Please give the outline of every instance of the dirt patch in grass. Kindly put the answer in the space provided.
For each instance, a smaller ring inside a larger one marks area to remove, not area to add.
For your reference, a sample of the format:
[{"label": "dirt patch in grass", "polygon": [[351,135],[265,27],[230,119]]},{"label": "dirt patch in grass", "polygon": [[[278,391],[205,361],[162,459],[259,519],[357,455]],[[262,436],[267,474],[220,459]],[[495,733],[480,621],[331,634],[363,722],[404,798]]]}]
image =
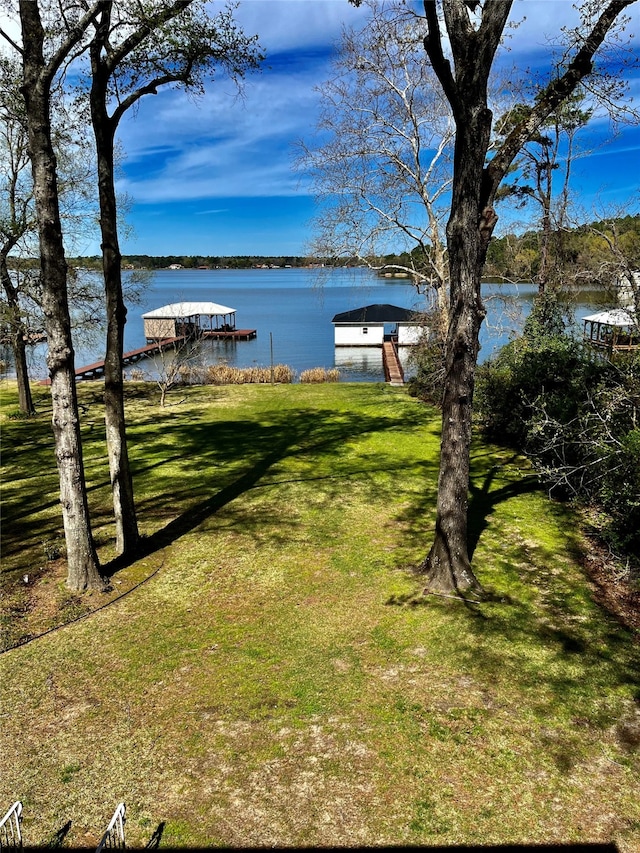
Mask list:
[{"label": "dirt patch in grass", "polygon": [[0,622],[0,652],[23,644],[90,615],[114,602],[130,592],[154,573],[158,560],[138,563],[121,572],[111,580],[109,590],[105,592],[90,591],[83,593],[72,592],[66,587],[67,565],[65,558],[48,561],[25,574],[22,579],[16,578],[2,591],[2,618]]},{"label": "dirt patch in grass", "polygon": [[631,566],[629,561],[624,561],[612,554],[609,548],[596,536],[585,537],[585,545],[583,563],[586,572],[593,584],[595,598],[602,607],[612,614],[635,633],[636,642],[640,642],[640,568]]}]

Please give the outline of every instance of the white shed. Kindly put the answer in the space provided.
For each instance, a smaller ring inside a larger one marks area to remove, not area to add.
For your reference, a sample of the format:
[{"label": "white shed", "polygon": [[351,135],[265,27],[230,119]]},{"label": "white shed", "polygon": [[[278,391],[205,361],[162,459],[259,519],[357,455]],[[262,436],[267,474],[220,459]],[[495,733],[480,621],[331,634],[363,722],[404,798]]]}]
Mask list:
[{"label": "white shed", "polygon": [[417,343],[423,324],[418,314],[412,310],[387,304],[374,304],[334,315],[332,322],[334,326],[334,342],[336,346],[382,346],[385,340],[393,340],[400,346],[409,346]]}]

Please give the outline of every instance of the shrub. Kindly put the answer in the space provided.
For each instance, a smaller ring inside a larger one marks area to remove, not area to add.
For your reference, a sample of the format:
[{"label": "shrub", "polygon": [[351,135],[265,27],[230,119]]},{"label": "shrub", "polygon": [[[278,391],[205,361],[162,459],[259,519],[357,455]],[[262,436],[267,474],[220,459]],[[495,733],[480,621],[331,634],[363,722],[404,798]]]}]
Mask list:
[{"label": "shrub", "polygon": [[409,367],[416,372],[407,382],[408,392],[411,396],[419,398],[433,405],[441,406],[445,373],[444,332],[437,312],[432,312],[427,319],[427,326],[424,330],[417,345],[411,348],[409,359]]},{"label": "shrub", "polygon": [[495,359],[477,369],[476,409],[489,437],[515,447],[528,455],[547,484],[561,497],[576,497],[605,510],[610,517],[604,534],[612,544],[631,553],[640,551],[640,432],[636,424],[640,407],[640,355],[612,361],[598,358],[564,333],[545,334],[541,323],[532,324],[521,338],[504,347]]},{"label": "shrub", "polygon": [[640,428],[635,428],[621,438],[619,452],[609,457],[610,464],[602,483],[601,494],[603,507],[611,516],[609,535],[613,545],[630,553],[640,555]]},{"label": "shrub", "polygon": [[561,335],[531,342],[523,337],[506,345],[495,358],[478,368],[476,383],[476,410],[489,437],[524,450],[534,409],[542,394],[547,415],[564,423],[568,422],[577,414],[580,403],[584,398],[588,387],[592,387],[606,370],[602,362],[594,361],[569,336]]}]

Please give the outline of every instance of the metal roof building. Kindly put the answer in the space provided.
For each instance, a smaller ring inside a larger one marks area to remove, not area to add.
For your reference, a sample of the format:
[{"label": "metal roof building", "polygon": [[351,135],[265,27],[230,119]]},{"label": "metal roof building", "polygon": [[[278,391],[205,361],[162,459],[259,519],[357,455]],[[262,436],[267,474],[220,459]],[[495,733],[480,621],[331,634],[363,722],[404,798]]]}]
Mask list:
[{"label": "metal roof building", "polygon": [[378,323],[416,322],[416,312],[408,309],[388,304],[374,304],[337,314],[333,317],[332,324],[353,323],[367,323],[371,324]]},{"label": "metal roof building", "polygon": [[385,339],[392,339],[400,346],[414,345],[418,340],[423,323],[416,311],[388,304],[373,304],[353,310],[336,314],[332,320],[334,327],[334,342],[336,346],[382,346]]},{"label": "metal roof building", "polygon": [[230,331],[235,329],[235,309],[212,302],[180,302],[163,306],[143,314],[145,337],[149,340],[155,340],[194,334],[203,331]]},{"label": "metal roof building", "polygon": [[606,351],[610,354],[617,352],[636,350],[640,348],[640,333],[633,311],[621,308],[615,308],[584,317],[583,340],[589,345],[596,349]]}]

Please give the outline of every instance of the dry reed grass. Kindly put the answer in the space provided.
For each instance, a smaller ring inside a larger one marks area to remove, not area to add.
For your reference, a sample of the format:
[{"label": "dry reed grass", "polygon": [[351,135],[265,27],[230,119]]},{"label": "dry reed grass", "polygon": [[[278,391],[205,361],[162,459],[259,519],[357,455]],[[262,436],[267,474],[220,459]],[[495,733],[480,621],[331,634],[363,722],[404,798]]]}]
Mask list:
[{"label": "dry reed grass", "polygon": [[340,374],[338,368],[333,368],[327,369],[323,367],[317,367],[303,371],[300,375],[300,383],[314,383],[337,382],[340,380]]},{"label": "dry reed grass", "polygon": [[203,380],[204,384],[217,385],[264,384],[272,382],[283,384],[291,384],[296,373],[289,366],[281,364],[274,365],[273,369],[269,367],[263,367],[257,366],[245,368],[232,367],[226,364],[217,364],[208,367]]}]

